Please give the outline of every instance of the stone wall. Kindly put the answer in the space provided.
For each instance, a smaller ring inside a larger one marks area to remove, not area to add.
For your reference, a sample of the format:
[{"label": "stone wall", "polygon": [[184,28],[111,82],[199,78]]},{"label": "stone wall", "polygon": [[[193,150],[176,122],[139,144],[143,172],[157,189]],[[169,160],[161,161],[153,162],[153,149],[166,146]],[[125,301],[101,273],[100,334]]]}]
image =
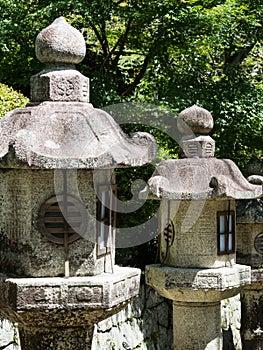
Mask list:
[{"label": "stone wall", "polygon": [[241,311],[240,294],[221,301],[221,324],[223,335],[223,350],[241,350],[242,348],[240,331],[241,325]]},{"label": "stone wall", "polygon": [[94,338],[93,339],[92,350],[102,349],[113,350],[131,350],[135,349],[154,350],[164,350],[162,349],[172,350],[173,346],[172,341],[172,303],[158,295],[152,288],[142,285],[139,297],[131,303],[122,311],[110,318],[101,322],[95,326]]},{"label": "stone wall", "polygon": [[8,321],[3,319],[0,319],[0,349],[3,350],[20,350],[18,331],[15,325]]}]

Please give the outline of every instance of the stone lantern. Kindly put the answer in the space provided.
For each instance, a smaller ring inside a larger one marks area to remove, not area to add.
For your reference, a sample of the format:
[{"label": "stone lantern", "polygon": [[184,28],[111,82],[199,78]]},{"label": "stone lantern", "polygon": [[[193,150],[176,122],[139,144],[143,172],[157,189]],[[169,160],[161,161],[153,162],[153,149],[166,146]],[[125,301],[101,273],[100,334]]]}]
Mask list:
[{"label": "stone lantern", "polygon": [[250,283],[250,267],[236,264],[236,252],[235,231],[236,227],[235,200],[242,198],[255,198],[262,195],[262,187],[248,183],[235,164],[230,160],[214,158],[215,141],[207,134],[213,127],[213,118],[207,110],[193,105],[179,114],[178,119],[178,128],[183,135],[181,142],[182,158],[166,160],[160,163],[149,180],[147,188],[141,192],[141,198],[160,199],[159,220],[159,232],[161,232],[159,240],[160,264],[146,266],[146,282],[155,289],[163,296],[173,301],[174,350],[183,350],[204,349],[209,350],[222,349],[220,301],[238,294],[242,286]]},{"label": "stone lantern", "polygon": [[[249,200],[237,201],[237,237],[238,241],[237,248],[237,261],[251,266],[251,284],[244,287],[241,293],[241,336],[243,349],[248,350],[260,350],[263,346],[263,271],[263,198]],[[263,185],[263,176],[251,176],[247,179],[251,182]]]},{"label": "stone lantern", "polygon": [[0,283],[0,312],[1,316],[18,323],[22,348],[27,350],[62,349],[90,349],[94,324],[116,312],[139,292],[140,270],[115,266],[114,259],[115,232],[114,228],[116,191],[114,168],[143,165],[152,161],[156,151],[154,139],[147,133],[137,133],[130,137],[126,136],[109,114],[92,106],[89,102],[89,79],[78,72],[74,66],[85,57],[85,42],[81,34],[62,18],[58,18],[49,26],[40,32],[36,40],[36,56],[46,67],[31,79],[31,102],[26,108],[16,109],[1,120],[0,134],[0,272],[4,275]]}]

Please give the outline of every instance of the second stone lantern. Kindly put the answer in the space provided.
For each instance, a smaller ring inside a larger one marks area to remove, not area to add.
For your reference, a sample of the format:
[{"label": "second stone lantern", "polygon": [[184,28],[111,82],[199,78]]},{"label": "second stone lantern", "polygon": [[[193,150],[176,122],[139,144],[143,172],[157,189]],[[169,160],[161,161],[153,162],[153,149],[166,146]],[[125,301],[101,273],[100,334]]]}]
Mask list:
[{"label": "second stone lantern", "polygon": [[193,106],[181,112],[178,118],[178,128],[183,135],[181,143],[182,151],[182,159],[172,159],[161,162],[148,182],[147,188],[141,192],[141,198],[157,199],[161,200],[159,215],[159,232],[161,232],[159,242],[160,264],[146,266],[146,282],[155,289],[163,296],[173,301],[174,350],[218,350],[222,349],[220,301],[238,294],[241,287],[250,283],[250,267],[236,264],[235,219],[235,200],[243,198],[253,198],[262,196],[262,187],[250,184],[243,176],[235,164],[230,160],[214,158],[215,141],[206,134],[213,129],[213,118],[207,110]]},{"label": "second stone lantern", "polygon": [[114,223],[116,192],[113,168],[145,165],[152,161],[156,151],[155,140],[147,133],[137,133],[130,137],[124,134],[112,117],[103,110],[95,109],[89,102],[89,80],[75,69],[75,65],[83,60],[85,53],[85,42],[81,33],[67,23],[64,18],[58,18],[49,26],[41,31],[36,39],[36,56],[46,67],[31,79],[31,102],[26,108],[16,109],[1,119],[0,139],[0,272],[5,275],[0,282],[0,315],[18,323],[22,349],[30,350],[63,349],[91,349],[93,324],[115,312],[139,292],[140,270],[115,266],[114,259],[115,238]]}]

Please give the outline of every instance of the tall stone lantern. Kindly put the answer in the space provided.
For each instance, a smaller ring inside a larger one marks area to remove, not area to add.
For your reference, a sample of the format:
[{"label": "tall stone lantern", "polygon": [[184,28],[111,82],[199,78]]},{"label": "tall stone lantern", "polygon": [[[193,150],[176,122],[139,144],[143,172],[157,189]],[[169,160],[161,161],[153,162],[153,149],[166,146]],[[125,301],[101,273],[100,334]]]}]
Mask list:
[{"label": "tall stone lantern", "polygon": [[137,133],[130,137],[125,135],[109,114],[92,106],[89,102],[89,79],[78,72],[74,66],[85,57],[85,41],[81,34],[62,18],[58,18],[49,26],[40,32],[36,40],[36,56],[45,66],[44,70],[31,78],[31,103],[25,108],[14,110],[1,120],[0,135],[0,271],[2,276],[0,283],[0,312],[1,316],[18,323],[22,348],[26,350],[63,349],[90,349],[94,323],[116,312],[139,292],[140,270],[115,266],[114,260],[115,236],[114,228],[116,189],[113,169],[117,167],[143,165],[152,161],[156,149],[154,139],[147,133]]},{"label": "tall stone lantern", "polygon": [[244,178],[238,168],[231,160],[223,159],[216,159],[214,155],[215,143],[213,139],[207,135],[213,126],[213,118],[207,110],[193,105],[179,114],[178,119],[178,128],[183,135],[181,143],[182,151],[182,158],[166,160],[160,163],[149,180],[147,188],[141,192],[141,198],[160,199],[159,220],[159,228],[160,236],[159,240],[160,264],[146,266],[146,282],[155,289],[163,296],[173,301],[174,349],[179,350],[218,350],[222,348],[220,301],[238,294],[242,286],[250,283],[250,267],[236,264],[235,220],[235,200],[242,198],[254,198],[262,195],[262,187],[251,184]]},{"label": "tall stone lantern", "polygon": [[[237,201],[237,236],[238,240],[237,249],[237,261],[251,266],[251,284],[246,286],[241,293],[241,333],[242,345],[244,350],[260,350],[263,346],[263,271],[263,198],[256,199],[241,201]],[[247,179],[253,183],[257,183],[263,185],[263,176],[251,176]],[[261,171],[261,175],[263,175],[262,170]]]}]

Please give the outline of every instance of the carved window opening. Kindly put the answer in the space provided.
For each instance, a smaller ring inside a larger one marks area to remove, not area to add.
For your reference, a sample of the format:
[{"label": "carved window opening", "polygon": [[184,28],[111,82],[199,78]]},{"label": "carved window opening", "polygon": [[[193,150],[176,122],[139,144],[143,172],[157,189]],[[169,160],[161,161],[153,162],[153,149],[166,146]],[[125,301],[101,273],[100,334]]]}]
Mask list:
[{"label": "carved window opening", "polygon": [[263,254],[263,232],[259,233],[255,238],[254,242],[254,246],[257,252],[261,254],[262,256]]},{"label": "carved window opening", "polygon": [[97,217],[97,255],[100,256],[105,254],[112,253],[114,246],[115,238],[116,216],[116,186],[100,185],[97,190],[97,211],[96,209]]},{"label": "carved window opening", "polygon": [[47,240],[56,244],[65,244],[65,236],[67,236],[67,240],[68,244],[72,243],[80,238],[85,233],[86,225],[86,209],[80,201],[73,196],[68,194],[67,193],[65,201],[65,196],[66,195],[62,194],[49,198],[41,207],[39,213],[38,219],[39,225],[39,229],[42,234]]},{"label": "carved window opening", "polygon": [[221,212],[217,212],[217,247],[218,255],[228,254],[236,252],[235,251],[235,215],[234,211],[225,211]]},{"label": "carved window opening", "polygon": [[213,145],[210,143],[206,143],[205,148],[205,152],[206,156],[213,156]]}]

